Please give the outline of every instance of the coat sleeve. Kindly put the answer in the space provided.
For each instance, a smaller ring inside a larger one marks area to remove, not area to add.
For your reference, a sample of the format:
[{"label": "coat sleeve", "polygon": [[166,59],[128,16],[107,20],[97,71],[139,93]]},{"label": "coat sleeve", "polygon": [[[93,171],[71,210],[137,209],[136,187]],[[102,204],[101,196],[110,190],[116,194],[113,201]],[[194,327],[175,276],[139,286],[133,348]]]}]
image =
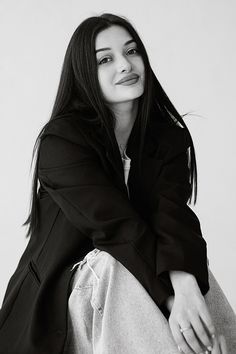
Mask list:
[{"label": "coat sleeve", "polygon": [[[196,217],[185,204],[186,174],[180,173],[182,168],[186,171],[186,159],[182,144],[179,152],[176,148],[166,154],[166,159],[160,177],[155,186],[155,200],[156,204],[151,216],[152,227],[135,211],[126,194],[116,187],[101,165],[94,148],[89,145],[83,134],[76,134],[76,142],[70,139],[70,134],[65,130],[65,137],[59,127],[56,131],[45,135],[41,142],[39,154],[38,174],[40,183],[59,207],[67,218],[84,236],[92,239],[94,247],[109,253],[120,262],[134,275],[147,291],[157,305],[161,308],[167,297],[173,293],[173,289],[166,274],[168,269],[183,269],[197,275],[202,292],[206,290],[205,253],[205,242],[200,236]],[[198,259],[199,271],[197,264],[190,264]],[[175,246],[177,254],[171,261],[170,259],[175,253]],[[204,275],[200,274],[203,269]]]},{"label": "coat sleeve", "polygon": [[152,194],[152,210],[150,216],[150,224],[157,235],[157,246],[156,265],[157,275],[167,286],[171,287],[168,270],[179,270],[194,274],[203,295],[209,290],[207,250],[206,243],[202,235],[200,224],[196,215],[187,203],[191,192],[190,178],[190,173],[188,161],[188,149],[190,145],[190,139],[189,134],[186,129],[176,127],[166,134],[164,146],[165,154],[164,162],[159,176],[155,184]]},{"label": "coat sleeve", "polygon": [[156,236],[149,226],[135,210],[132,206],[126,194],[119,190],[105,172],[98,159],[95,150],[87,142],[83,134],[77,134],[76,143],[68,138],[60,136],[56,132],[45,135],[41,140],[38,164],[38,174],[40,183],[50,196],[60,208],[66,217],[84,236],[92,239],[94,247],[107,252],[119,261],[134,275],[147,291],[158,307],[169,294],[170,288],[156,275]]}]

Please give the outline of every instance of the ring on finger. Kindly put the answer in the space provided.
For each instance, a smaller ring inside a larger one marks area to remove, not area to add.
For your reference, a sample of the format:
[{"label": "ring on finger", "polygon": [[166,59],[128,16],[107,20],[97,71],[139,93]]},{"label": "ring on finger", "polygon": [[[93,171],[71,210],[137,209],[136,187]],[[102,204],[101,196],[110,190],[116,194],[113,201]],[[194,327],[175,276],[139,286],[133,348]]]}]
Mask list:
[{"label": "ring on finger", "polygon": [[193,328],[190,326],[188,327],[181,328],[180,326],[180,332],[183,333],[183,332],[188,330]]}]

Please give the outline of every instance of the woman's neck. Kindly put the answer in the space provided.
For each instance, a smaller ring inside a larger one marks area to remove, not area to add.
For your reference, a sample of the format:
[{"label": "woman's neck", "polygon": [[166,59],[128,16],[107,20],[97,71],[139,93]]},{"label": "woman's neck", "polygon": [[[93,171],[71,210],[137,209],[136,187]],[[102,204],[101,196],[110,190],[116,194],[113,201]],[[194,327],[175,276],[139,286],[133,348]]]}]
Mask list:
[{"label": "woman's neck", "polygon": [[137,99],[136,101],[119,104],[112,108],[116,118],[115,134],[119,147],[121,146],[120,151],[121,149],[122,156],[124,150],[126,146],[131,132],[137,115],[138,103]]}]

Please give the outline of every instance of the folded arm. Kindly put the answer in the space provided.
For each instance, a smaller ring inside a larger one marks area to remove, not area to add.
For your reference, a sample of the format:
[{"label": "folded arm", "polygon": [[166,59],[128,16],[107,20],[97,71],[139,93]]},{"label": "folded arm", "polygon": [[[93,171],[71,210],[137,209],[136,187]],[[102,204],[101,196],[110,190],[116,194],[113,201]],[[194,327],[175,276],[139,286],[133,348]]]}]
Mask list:
[{"label": "folded arm", "polygon": [[70,222],[86,236],[93,240],[94,247],[106,251],[123,264],[140,282],[146,289],[155,302],[161,307],[169,296],[174,293],[168,271],[173,270],[182,270],[193,274],[196,278],[203,293],[208,290],[208,284],[206,264],[206,245],[204,240],[201,236],[199,223],[196,216],[186,204],[186,199],[189,194],[189,186],[187,175],[186,136],[179,133],[171,149],[167,143],[164,165],[153,189],[150,218],[148,223],[136,212],[125,193],[118,189],[102,167],[93,148],[89,145],[82,133],[76,135],[76,142],[68,138],[68,131],[63,137],[63,132],[58,121],[56,128],[45,135],[41,142],[39,164],[39,179],[41,184],[61,209]]},{"label": "folded arm", "polygon": [[67,218],[84,236],[92,239],[94,247],[109,253],[118,260],[137,278],[157,304],[161,304],[169,294],[169,288],[156,276],[156,236],[149,226],[135,210],[132,206],[126,194],[117,188],[111,179],[105,172],[94,150],[87,142],[82,134],[78,134],[76,142],[69,139],[70,134],[64,134],[59,127],[43,137],[40,145],[39,166],[39,179],[41,184],[60,208]]},{"label": "folded arm", "polygon": [[[201,291],[204,295],[209,289],[207,259],[207,250],[206,243],[202,235],[200,223],[196,215],[187,203],[191,192],[191,187],[189,179],[190,173],[188,163],[188,149],[190,145],[190,139],[186,130],[180,128],[176,128],[166,134],[165,160],[161,171],[152,192],[152,210],[150,216],[150,224],[157,235],[157,266],[156,264],[157,274],[165,283],[173,286],[169,276],[169,271],[181,271],[191,274],[195,277]],[[172,289],[172,294],[174,293],[174,289]]]}]

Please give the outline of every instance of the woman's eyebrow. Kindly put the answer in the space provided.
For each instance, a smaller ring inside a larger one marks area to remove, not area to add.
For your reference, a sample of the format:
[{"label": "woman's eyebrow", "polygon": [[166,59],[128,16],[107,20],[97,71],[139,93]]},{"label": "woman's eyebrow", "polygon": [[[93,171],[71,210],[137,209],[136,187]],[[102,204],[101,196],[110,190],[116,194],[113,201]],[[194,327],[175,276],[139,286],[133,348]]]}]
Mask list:
[{"label": "woman's eyebrow", "polygon": [[[102,51],[108,50],[112,50],[111,49],[110,47],[105,47],[107,48],[101,48],[96,50],[95,53]],[[135,42],[135,40],[133,39],[132,39],[128,40],[128,41],[123,44],[126,45],[127,45],[133,42]]]}]

